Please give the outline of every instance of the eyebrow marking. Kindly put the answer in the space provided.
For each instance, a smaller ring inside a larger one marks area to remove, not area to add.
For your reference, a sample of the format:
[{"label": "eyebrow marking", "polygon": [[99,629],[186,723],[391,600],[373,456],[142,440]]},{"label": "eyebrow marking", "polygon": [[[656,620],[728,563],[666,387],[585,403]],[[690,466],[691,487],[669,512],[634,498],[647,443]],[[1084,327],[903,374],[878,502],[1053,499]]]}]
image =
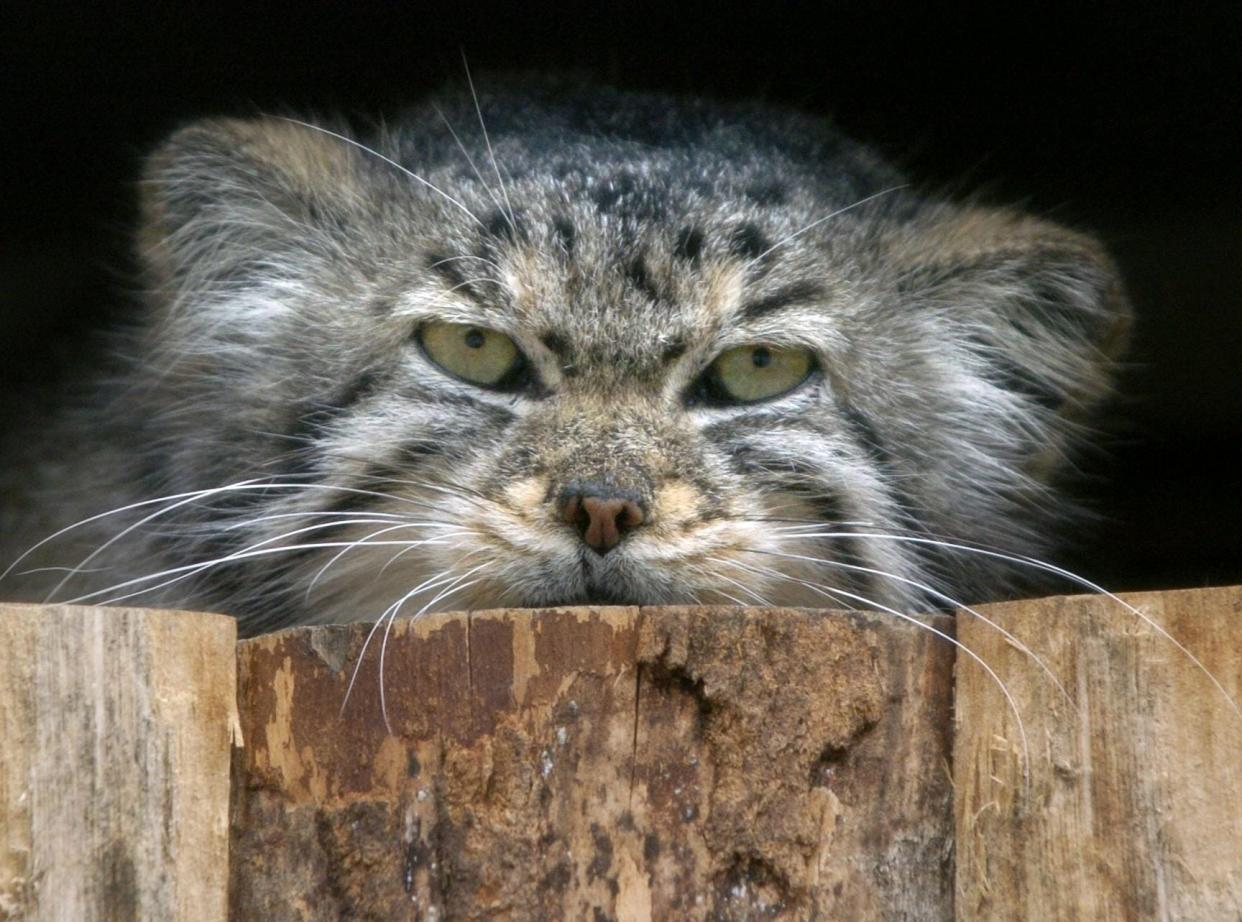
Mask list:
[{"label": "eyebrow marking", "polygon": [[746,302],[740,307],[740,318],[746,320],[752,320],[793,305],[820,300],[826,296],[827,291],[824,286],[814,282],[803,281],[784,286],[758,299]]},{"label": "eyebrow marking", "polygon": [[729,239],[729,251],[738,257],[750,260],[760,259],[771,248],[770,241],[754,223],[747,223],[739,226],[731,232]]}]

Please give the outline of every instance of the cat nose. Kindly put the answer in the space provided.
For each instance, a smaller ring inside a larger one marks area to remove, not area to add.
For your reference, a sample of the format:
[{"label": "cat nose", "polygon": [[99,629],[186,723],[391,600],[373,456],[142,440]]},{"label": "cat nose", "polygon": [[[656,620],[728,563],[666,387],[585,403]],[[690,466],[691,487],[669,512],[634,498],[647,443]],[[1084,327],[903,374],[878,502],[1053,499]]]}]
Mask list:
[{"label": "cat nose", "polygon": [[563,521],[577,529],[585,543],[600,555],[606,554],[617,545],[625,534],[642,524],[645,518],[642,506],[632,498],[607,489],[586,486],[570,488],[560,495],[560,515]]}]

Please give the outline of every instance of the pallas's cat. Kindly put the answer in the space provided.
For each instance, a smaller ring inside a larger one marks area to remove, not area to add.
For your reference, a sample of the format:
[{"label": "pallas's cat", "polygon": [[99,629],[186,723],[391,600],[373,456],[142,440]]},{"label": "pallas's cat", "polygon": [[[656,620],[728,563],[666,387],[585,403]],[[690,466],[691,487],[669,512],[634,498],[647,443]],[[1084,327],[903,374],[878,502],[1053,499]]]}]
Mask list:
[{"label": "pallas's cat", "polygon": [[119,341],[121,359],[97,376],[89,398],[13,442],[6,463],[5,562],[41,542],[0,581],[0,596],[207,608],[239,615],[245,631],[436,609],[565,604],[711,602],[914,610],[1005,594],[1025,568],[1010,558],[1047,554],[1068,506],[1054,490],[1090,410],[1108,392],[1109,366],[1124,338],[1127,310],[1114,267],[1094,239],[1019,212],[923,194],[875,155],[818,119],[756,105],[715,103],[543,82],[473,93],[447,92],[369,132],[276,117],[204,121],[182,129],[148,160],[138,247],[145,274],[143,319]]}]

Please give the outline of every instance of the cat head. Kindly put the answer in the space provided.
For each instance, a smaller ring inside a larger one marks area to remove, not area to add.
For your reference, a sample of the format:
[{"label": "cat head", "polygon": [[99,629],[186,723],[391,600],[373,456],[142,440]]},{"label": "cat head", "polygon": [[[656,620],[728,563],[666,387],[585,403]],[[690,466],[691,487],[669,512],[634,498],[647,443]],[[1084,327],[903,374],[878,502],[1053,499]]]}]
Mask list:
[{"label": "cat head", "polygon": [[1114,266],[1093,239],[1012,211],[922,196],[872,154],[814,119],[761,109],[589,90],[482,97],[483,133],[471,99],[447,97],[370,135],[280,118],[207,121],[181,130],[148,163],[142,248],[152,294],[143,387],[162,486],[177,490],[224,488],[185,510],[185,553],[222,561],[204,572],[199,590],[260,626],[277,621],[375,617],[404,599],[404,609],[572,603],[735,602],[850,607],[944,604],[944,593],[978,597],[1003,591],[1008,576],[998,560],[946,545],[975,544],[1010,554],[1042,553],[1062,505],[1051,490],[1089,410],[1108,392],[1109,364],[1123,343],[1127,312]]}]

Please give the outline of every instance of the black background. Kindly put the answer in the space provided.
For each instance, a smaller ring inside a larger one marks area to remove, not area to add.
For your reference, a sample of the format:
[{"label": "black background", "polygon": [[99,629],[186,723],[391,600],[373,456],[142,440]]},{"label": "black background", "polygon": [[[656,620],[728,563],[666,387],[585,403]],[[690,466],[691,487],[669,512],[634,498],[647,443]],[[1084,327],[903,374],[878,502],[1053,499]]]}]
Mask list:
[{"label": "black background", "polygon": [[1102,523],[1062,559],[1116,589],[1242,583],[1242,385],[1242,200],[1240,122],[1242,19],[1236,5],[1168,4],[1165,11],[1130,9],[1067,13],[957,8],[768,4],[737,10],[705,5],[499,3],[478,1],[459,4],[160,5],[6,4],[3,13],[3,206],[0,213],[0,380],[6,393],[64,363],[86,331],[105,325],[129,304],[132,273],[128,244],[140,157],[173,127],[198,115],[279,110],[383,112],[462,74],[462,50],[476,72],[500,68],[584,68],[624,86],[761,97],[833,116],[847,131],[878,146],[921,180],[973,190],[1103,235],[1122,265],[1139,319],[1119,402],[1107,413],[1107,452],[1087,460],[1084,488]]}]

